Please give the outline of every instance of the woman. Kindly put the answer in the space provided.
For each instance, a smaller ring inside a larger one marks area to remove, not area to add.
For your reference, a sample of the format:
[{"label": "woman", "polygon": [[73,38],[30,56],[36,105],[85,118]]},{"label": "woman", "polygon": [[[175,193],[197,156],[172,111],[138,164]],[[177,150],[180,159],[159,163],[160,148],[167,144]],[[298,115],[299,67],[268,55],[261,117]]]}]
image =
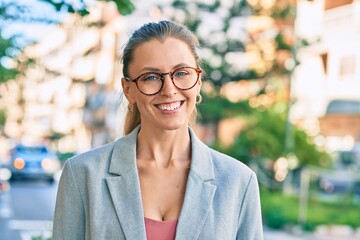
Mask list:
[{"label": "woman", "polygon": [[250,169],[240,162],[230,157],[210,149],[199,140],[190,126],[196,115],[195,105],[201,101],[200,91],[201,77],[200,61],[196,53],[198,42],[192,33],[184,27],[168,21],[162,21],[158,23],[149,23],[134,32],[124,49],[123,60],[123,75],[122,84],[124,93],[129,103],[125,126],[125,137],[107,145],[76,156],[66,162],[59,185],[54,222],[54,239],[157,239],[232,239],[255,240],[263,239],[259,194],[256,176]]}]

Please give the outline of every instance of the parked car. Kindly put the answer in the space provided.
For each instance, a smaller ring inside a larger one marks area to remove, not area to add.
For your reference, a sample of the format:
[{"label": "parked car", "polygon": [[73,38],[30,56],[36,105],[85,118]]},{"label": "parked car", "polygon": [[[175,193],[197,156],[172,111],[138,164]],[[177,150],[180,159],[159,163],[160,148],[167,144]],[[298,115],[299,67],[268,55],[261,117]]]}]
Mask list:
[{"label": "parked car", "polygon": [[17,145],[12,149],[11,154],[10,169],[12,173],[12,179],[22,178],[41,179],[46,179],[50,181],[54,181],[54,175],[61,167],[60,161],[58,159],[56,154],[50,150],[47,146],[43,145],[33,146],[28,146],[21,144]]}]

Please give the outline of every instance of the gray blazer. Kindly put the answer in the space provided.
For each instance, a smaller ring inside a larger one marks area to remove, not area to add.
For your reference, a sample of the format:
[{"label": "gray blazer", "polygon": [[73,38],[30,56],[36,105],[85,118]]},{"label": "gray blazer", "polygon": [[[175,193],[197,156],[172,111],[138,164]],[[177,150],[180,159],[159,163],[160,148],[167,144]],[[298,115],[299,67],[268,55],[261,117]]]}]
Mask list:
[{"label": "gray blazer", "polygon": [[[139,126],[132,133],[114,142],[71,158],[65,164],[59,185],[53,227],[53,239],[79,240],[85,239],[110,240],[114,239],[141,240],[146,239],[144,220],[138,173],[136,163],[136,143]],[[176,240],[188,240],[197,239],[210,240],[214,239],[229,240],[233,239],[244,240],[263,240],[263,234],[258,184],[255,174],[246,166],[237,160],[213,150],[208,147],[198,139],[193,130],[189,128],[192,147],[192,160],[186,188],[185,196],[176,231]]]}]

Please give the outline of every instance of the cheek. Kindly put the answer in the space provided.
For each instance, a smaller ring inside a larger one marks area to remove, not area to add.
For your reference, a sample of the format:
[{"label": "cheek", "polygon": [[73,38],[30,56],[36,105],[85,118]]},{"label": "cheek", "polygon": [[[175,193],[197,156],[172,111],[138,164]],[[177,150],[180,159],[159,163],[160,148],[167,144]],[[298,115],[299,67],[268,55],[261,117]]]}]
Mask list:
[{"label": "cheek", "polygon": [[134,97],[136,104],[139,108],[139,109],[143,109],[150,105],[151,105],[151,98],[142,94],[138,92],[134,95]]},{"label": "cheek", "polygon": [[198,91],[196,90],[192,91],[194,92],[190,92],[192,93],[188,95],[189,101],[191,104],[191,105],[195,105],[197,96],[198,95]]}]

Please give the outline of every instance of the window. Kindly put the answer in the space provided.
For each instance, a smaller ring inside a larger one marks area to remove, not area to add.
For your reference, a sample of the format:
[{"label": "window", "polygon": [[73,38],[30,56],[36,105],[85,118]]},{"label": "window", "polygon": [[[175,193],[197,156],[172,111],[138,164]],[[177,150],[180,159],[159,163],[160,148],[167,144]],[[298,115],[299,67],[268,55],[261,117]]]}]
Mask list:
[{"label": "window", "polygon": [[327,74],[327,68],[328,54],[326,53],[322,53],[320,56],[322,60],[323,65],[325,74]]},{"label": "window", "polygon": [[339,73],[340,77],[347,77],[355,75],[356,67],[356,59],[355,55],[347,55],[349,56],[345,56],[340,59],[340,71]]}]

